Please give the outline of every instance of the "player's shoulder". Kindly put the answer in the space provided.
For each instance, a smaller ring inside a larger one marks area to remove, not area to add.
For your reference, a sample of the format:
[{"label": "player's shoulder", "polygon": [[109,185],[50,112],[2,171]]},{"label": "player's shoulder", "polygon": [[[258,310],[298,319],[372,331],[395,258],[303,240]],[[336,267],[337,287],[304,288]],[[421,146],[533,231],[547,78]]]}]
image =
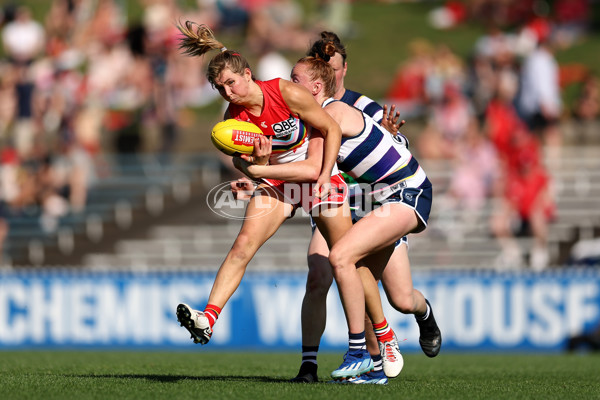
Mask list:
[{"label": "player's shoulder", "polygon": [[336,100],[332,98],[329,98],[323,103],[323,107],[332,110],[346,110],[351,107],[350,105],[340,100]]},{"label": "player's shoulder", "polygon": [[287,80],[281,79],[279,83],[279,88],[282,96],[286,102],[290,105],[299,104],[305,101],[307,97],[312,98],[312,94],[305,87],[301,85]]},{"label": "player's shoulder", "polygon": [[361,111],[350,105],[344,102],[337,100],[333,100],[325,103],[324,107],[327,111],[338,123],[342,123],[342,121],[350,119],[354,121],[355,118],[360,116],[362,119],[362,115]]}]

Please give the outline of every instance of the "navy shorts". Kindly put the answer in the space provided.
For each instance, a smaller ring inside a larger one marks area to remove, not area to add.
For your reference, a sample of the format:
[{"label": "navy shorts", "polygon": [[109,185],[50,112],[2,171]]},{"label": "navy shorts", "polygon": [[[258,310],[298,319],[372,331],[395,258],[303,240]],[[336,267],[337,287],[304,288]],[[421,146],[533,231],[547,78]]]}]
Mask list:
[{"label": "navy shorts", "polygon": [[432,204],[432,185],[427,185],[420,188],[402,188],[385,199],[380,201],[381,204],[396,203],[401,203],[413,209],[420,221],[419,226],[411,233],[418,233],[423,231],[427,226]]}]

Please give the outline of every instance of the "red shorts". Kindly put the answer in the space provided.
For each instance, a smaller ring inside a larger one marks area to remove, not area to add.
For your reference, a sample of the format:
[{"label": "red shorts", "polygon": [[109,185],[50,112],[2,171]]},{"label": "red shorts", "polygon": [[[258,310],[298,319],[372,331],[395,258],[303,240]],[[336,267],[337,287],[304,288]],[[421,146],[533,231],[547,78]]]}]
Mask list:
[{"label": "red shorts", "polygon": [[315,197],[313,191],[315,183],[295,183],[272,179],[261,179],[263,181],[283,195],[286,200],[296,208],[301,207],[308,213],[317,206],[327,204],[342,204],[348,198],[348,186],[340,174],[331,176],[331,181],[332,193],[326,199],[322,199]]}]

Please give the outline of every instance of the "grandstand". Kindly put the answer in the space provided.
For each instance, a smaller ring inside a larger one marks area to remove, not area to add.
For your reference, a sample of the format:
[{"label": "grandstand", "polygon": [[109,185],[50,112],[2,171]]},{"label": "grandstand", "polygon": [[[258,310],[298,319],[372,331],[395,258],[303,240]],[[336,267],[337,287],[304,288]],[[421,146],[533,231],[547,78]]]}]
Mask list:
[{"label": "grandstand", "polygon": [[81,266],[82,256],[91,251],[110,251],[114,242],[143,231],[157,220],[170,214],[169,209],[178,207],[189,202],[198,182],[205,185],[213,185],[220,181],[221,167],[219,160],[212,155],[197,154],[192,156],[181,155],[163,159],[150,155],[117,155],[103,157],[101,177],[88,189],[86,206],[80,211],[70,211],[54,218],[44,214],[40,207],[30,207],[6,219],[10,229],[5,243],[6,251],[4,265],[9,266]]},{"label": "grandstand", "polygon": [[[96,270],[118,269],[133,270],[185,269],[216,271],[238,232],[242,220],[215,215],[207,205],[207,194],[214,187],[232,177],[216,154],[209,152],[191,157],[183,157],[166,165],[150,157],[139,157],[136,163],[114,163],[112,173],[92,188],[85,212],[60,218],[58,227],[51,233],[45,232],[37,215],[11,220],[9,243],[13,265],[71,265]],[[527,268],[527,258],[532,247],[532,238],[525,234],[516,238],[525,258],[522,265],[499,264],[502,249],[490,230],[489,218],[493,210],[494,199],[489,199],[478,215],[460,208],[446,209],[442,206],[450,177],[450,167],[444,162],[423,161],[423,165],[434,183],[435,193],[434,204],[428,230],[410,238],[410,258],[414,269],[514,269]],[[551,269],[573,263],[571,249],[577,241],[598,237],[600,230],[600,210],[597,206],[597,197],[600,193],[600,163],[596,147],[563,147],[560,158],[546,162],[552,177],[557,212],[548,235]],[[307,216],[297,215],[282,226],[275,236],[266,243],[249,265],[250,270],[304,270],[306,266],[306,251],[311,234]],[[236,217],[242,217],[243,210],[238,208]]]}]

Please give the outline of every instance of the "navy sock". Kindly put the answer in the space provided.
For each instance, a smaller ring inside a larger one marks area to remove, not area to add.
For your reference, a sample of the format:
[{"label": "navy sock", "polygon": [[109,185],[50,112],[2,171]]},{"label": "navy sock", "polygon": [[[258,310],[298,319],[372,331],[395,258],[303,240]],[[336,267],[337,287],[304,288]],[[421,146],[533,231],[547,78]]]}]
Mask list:
[{"label": "navy sock", "polygon": [[362,333],[355,333],[357,334],[349,333],[349,351],[353,353],[353,352],[357,352],[362,350],[366,350],[366,346],[365,331],[360,332]]},{"label": "navy sock", "polygon": [[374,372],[383,371],[383,363],[381,354],[376,354],[378,355],[371,355],[371,357],[373,361],[374,367]]},{"label": "navy sock", "polygon": [[317,362],[317,354],[320,346],[302,346],[302,355],[301,374],[309,373],[316,374],[317,368],[318,367]]}]

